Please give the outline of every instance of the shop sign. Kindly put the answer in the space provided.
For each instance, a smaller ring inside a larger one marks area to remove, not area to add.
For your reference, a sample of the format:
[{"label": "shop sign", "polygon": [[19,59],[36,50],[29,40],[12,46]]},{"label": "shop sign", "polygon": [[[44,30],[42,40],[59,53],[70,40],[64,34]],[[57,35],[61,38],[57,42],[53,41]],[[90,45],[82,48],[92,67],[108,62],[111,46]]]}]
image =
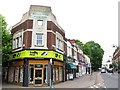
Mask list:
[{"label": "shop sign", "polygon": [[13,53],[12,58],[12,59],[16,59],[29,58],[52,58],[63,61],[63,55],[57,52],[53,51],[49,51],[45,50],[47,51],[39,50],[24,50],[19,52]]}]

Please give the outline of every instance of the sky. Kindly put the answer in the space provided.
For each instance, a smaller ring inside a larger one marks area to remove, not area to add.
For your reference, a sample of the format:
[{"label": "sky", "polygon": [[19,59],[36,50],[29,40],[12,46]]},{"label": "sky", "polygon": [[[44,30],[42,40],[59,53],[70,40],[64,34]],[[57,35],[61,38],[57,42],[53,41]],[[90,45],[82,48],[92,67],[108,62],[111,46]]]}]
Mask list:
[{"label": "sky", "polygon": [[58,24],[63,28],[66,34],[66,38],[71,39],[77,39],[85,43],[92,40],[99,44],[103,49],[105,51],[104,53],[103,62],[105,62],[111,58],[108,56],[112,56],[113,52],[114,52],[115,48],[112,47],[113,44],[118,45],[118,1],[120,0],[1,0],[0,5],[0,14],[1,14],[5,17],[6,21],[8,24],[8,28],[9,28],[14,25],[21,20],[23,14],[29,10],[30,5],[39,5],[50,6],[54,15],[56,16]]}]

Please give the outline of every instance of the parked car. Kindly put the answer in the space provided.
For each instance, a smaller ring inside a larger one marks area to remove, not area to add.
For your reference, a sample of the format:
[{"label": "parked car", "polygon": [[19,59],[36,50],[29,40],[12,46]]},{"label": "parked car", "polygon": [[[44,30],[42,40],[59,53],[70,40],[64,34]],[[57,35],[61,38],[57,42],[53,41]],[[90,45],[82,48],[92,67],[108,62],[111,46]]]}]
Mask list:
[{"label": "parked car", "polygon": [[113,73],[113,68],[110,68],[108,69],[107,70],[108,73]]},{"label": "parked car", "polygon": [[106,69],[105,68],[101,68],[101,73],[106,73]]}]

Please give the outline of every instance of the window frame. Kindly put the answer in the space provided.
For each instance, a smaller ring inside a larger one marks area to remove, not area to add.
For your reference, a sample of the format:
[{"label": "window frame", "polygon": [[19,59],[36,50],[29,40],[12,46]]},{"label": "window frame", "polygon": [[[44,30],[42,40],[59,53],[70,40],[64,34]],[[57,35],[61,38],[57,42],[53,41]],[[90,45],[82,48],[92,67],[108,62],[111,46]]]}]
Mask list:
[{"label": "window frame", "polygon": [[37,20],[37,25],[39,26],[43,26],[43,20]]},{"label": "window frame", "polygon": [[[35,46],[44,46],[44,34],[42,33],[36,33],[35,38]],[[37,44],[38,41],[37,36],[37,35],[41,35],[42,38],[39,40],[41,40],[41,44]]]}]

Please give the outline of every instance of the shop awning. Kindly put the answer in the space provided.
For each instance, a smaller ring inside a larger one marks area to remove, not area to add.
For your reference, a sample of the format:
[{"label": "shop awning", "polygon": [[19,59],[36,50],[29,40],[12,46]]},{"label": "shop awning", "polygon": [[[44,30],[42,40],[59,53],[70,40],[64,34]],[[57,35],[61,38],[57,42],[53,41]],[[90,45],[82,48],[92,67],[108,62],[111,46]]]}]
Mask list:
[{"label": "shop awning", "polygon": [[67,63],[67,68],[70,69],[77,69],[77,66],[71,63]]}]

